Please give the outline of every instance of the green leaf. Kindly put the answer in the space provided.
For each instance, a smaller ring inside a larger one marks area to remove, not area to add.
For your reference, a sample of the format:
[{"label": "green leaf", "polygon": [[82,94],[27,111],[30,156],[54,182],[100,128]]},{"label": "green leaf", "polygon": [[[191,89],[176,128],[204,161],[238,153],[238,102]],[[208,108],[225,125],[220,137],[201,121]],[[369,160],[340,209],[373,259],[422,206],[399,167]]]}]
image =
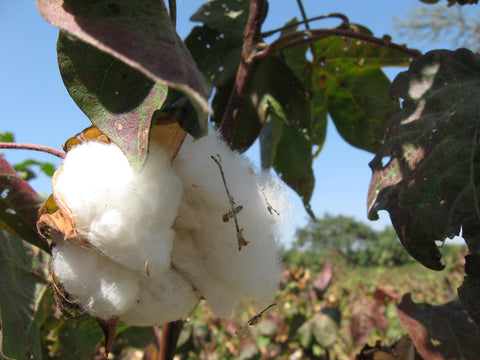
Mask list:
[{"label": "green leaf", "polygon": [[58,311],[57,306],[53,300],[54,296],[51,288],[49,288],[44,298],[42,305],[41,319],[44,348],[47,352],[47,359],[69,360],[84,359],[93,359],[96,346],[101,344],[103,337],[103,332],[95,319],[88,317],[77,319],[67,319]]},{"label": "green leaf", "polygon": [[38,315],[39,306],[48,286],[47,279],[49,266],[48,257],[45,253],[0,229],[0,293],[1,335],[0,353],[3,357],[18,359],[42,359],[40,324],[38,320]]},{"label": "green leaf", "polygon": [[13,133],[9,132],[3,132],[5,133],[0,133],[0,142],[14,142],[14,137]]},{"label": "green leaf", "polygon": [[314,342],[323,348],[327,348],[331,346],[336,342],[339,332],[340,318],[340,314],[337,309],[331,308],[325,308],[320,312],[315,314],[312,318],[307,321],[298,329],[299,339],[303,348],[308,349],[312,347]]},{"label": "green leaf", "polygon": [[180,90],[186,94],[197,111],[200,127],[205,131],[209,107],[206,99],[209,95],[211,89],[196,66],[189,52],[176,33],[163,1],[155,2],[140,2],[125,0],[90,0],[84,1],[66,0],[37,0],[37,7],[44,18],[52,24],[70,35],[119,60],[147,76],[151,81]]},{"label": "green leaf", "polygon": [[[327,125],[327,101],[326,92],[323,83],[318,80],[315,68],[316,61],[307,58],[308,45],[301,45],[283,52],[282,55],[286,63],[292,70],[300,80],[308,96],[307,101],[306,113],[305,115],[309,122],[308,133],[312,145],[317,147],[314,151],[314,158],[319,154],[323,146],[326,137]],[[282,36],[289,33],[298,29],[295,27],[289,27],[288,30],[282,32]],[[298,21],[295,17],[284,26],[288,26]]]},{"label": "green leaf", "polygon": [[37,194],[26,181],[21,178],[4,158],[0,156],[0,228],[6,230],[12,234],[44,250],[49,251],[49,247],[45,240],[40,237],[37,231],[36,226],[38,211],[43,201],[42,197]]},{"label": "green leaf", "polygon": [[231,82],[235,78],[241,57],[243,41],[241,37],[240,40],[230,33],[223,33],[208,26],[197,27],[193,28],[191,32],[185,40],[185,44],[191,52],[202,73],[216,86],[221,86]]},{"label": "green leaf", "polygon": [[324,78],[328,103],[328,110],[340,134],[347,142],[356,147],[372,152],[377,151],[381,145],[387,120],[392,115],[399,109],[398,101],[389,95],[390,82],[383,72],[379,69],[366,68],[366,69],[350,67],[337,71],[333,71],[328,74]]},{"label": "green leaf", "polygon": [[232,37],[242,40],[245,26],[247,22],[250,4],[246,1],[230,0],[209,0],[191,16],[190,21],[202,22],[209,27],[216,30],[221,33],[227,34]]},{"label": "green leaf", "polygon": [[43,173],[48,177],[52,177],[55,171],[55,167],[53,163],[37,161],[35,160],[29,159],[19,164],[14,165],[14,169],[21,174],[22,178],[27,181],[36,178],[35,172],[31,169],[33,165],[38,166]]},{"label": "green leaf", "polygon": [[57,47],[60,71],[64,82],[70,94],[76,103],[94,124],[124,151],[134,168],[140,169],[146,157],[148,147],[149,133],[153,113],[160,108],[167,96],[167,88],[160,84],[156,84],[143,74],[110,55],[101,51],[86,43],[73,38],[61,31]]},{"label": "green leaf", "polygon": [[[312,94],[310,109],[313,124],[317,127],[315,144],[321,148],[325,136],[326,124],[326,112],[330,114],[341,136],[352,145],[368,151],[375,152],[380,147],[387,119],[399,108],[397,100],[389,95],[390,82],[380,68],[387,66],[407,66],[410,60],[408,56],[386,47],[375,44],[357,40],[351,40],[336,36],[331,36],[316,42],[313,46],[314,58],[306,57],[308,46],[302,46],[284,51],[287,64],[293,68],[307,90]],[[372,34],[366,27],[350,24],[352,30],[368,34]]]},{"label": "green leaf", "polygon": [[[318,82],[318,90],[323,87],[327,98],[328,110],[341,136],[353,146],[372,152],[377,151],[381,144],[386,123],[388,118],[399,109],[398,100],[389,95],[390,82],[381,69],[384,66],[407,66],[410,60],[408,56],[380,45],[356,40],[351,41],[340,37],[329,37],[316,43],[314,47],[316,53],[320,57],[315,64],[314,77]],[[351,25],[352,29],[361,33],[372,34],[368,29],[358,25]]]},{"label": "green leaf", "polygon": [[443,360],[452,359],[477,359],[480,352],[480,345],[478,341],[480,334],[480,328],[472,320],[468,313],[457,300],[438,306],[433,306],[425,303],[419,304],[413,302],[410,295],[406,293],[398,307],[398,317],[402,325],[408,332],[422,358]]}]

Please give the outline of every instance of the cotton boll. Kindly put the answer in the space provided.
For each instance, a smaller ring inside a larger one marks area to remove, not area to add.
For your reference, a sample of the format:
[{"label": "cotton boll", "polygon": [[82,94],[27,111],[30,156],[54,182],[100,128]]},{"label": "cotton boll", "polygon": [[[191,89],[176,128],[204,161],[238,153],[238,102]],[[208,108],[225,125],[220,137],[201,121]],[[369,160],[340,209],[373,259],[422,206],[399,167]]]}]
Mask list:
[{"label": "cotton boll", "polygon": [[[192,282],[205,298],[216,315],[224,317],[230,314],[235,304],[244,297],[250,297],[262,301],[269,301],[278,288],[281,266],[276,251],[276,226],[277,214],[269,214],[259,179],[252,173],[250,164],[245,158],[233,152],[214,134],[194,142],[187,140],[183,146],[174,164],[174,169],[184,184],[184,194],[174,226],[176,233],[172,258],[173,266]],[[223,217],[231,208],[218,166],[210,157],[220,155],[222,168],[225,174],[227,185],[236,205],[240,205],[244,208],[237,216],[245,237],[249,244],[238,251],[236,232],[233,218],[225,224]]]},{"label": "cotton boll", "polygon": [[78,304],[92,316],[107,319],[120,315],[135,304],[140,290],[137,277],[134,273],[110,260],[94,249],[88,249],[72,242],[60,242],[52,249],[54,271],[56,276],[67,292],[72,295]]},{"label": "cotton boll", "polygon": [[152,275],[170,266],[170,253],[173,246],[174,233],[170,228],[175,218],[182,193],[182,184],[173,172],[166,153],[159,148],[152,146],[147,162],[141,172],[137,174],[130,166],[126,157],[116,145],[92,142],[88,142],[73,148],[68,152],[54,189],[54,194],[61,196],[74,215],[78,230],[92,244],[112,259],[130,268],[138,271],[143,269],[148,260]]},{"label": "cotton boll", "polygon": [[194,291],[191,284],[184,278],[172,269],[165,269],[155,278],[143,278],[140,283],[141,289],[138,295],[136,303],[125,313],[119,318],[123,321],[130,325],[139,326],[149,326],[155,324],[161,324],[183,318],[187,314],[192,311],[199,299],[199,294]]}]

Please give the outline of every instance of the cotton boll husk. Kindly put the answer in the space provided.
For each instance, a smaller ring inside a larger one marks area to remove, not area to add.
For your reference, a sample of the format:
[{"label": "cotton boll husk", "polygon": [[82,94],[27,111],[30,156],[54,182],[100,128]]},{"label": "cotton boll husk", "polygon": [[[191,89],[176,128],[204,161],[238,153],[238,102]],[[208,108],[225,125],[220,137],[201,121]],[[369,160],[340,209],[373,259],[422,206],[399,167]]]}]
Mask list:
[{"label": "cotton boll husk", "polygon": [[173,246],[174,233],[171,229],[182,194],[182,184],[172,170],[166,153],[160,148],[152,146],[146,164],[140,173],[135,173],[125,156],[116,145],[92,142],[88,142],[73,148],[68,152],[61,172],[54,187],[54,193],[61,196],[74,215],[78,232],[92,244],[112,259],[139,272],[149,262],[152,275],[170,266],[170,253]]},{"label": "cotton boll husk", "polygon": [[120,315],[136,303],[140,289],[137,277],[132,271],[117,264],[96,250],[85,248],[75,243],[67,242],[59,242],[52,250],[54,272],[57,278],[67,292],[72,295],[77,303],[92,316],[107,319]]},{"label": "cotton boll husk", "polygon": [[[222,317],[229,316],[235,304],[245,296],[263,302],[269,302],[278,288],[281,271],[281,264],[278,258],[276,242],[276,227],[277,215],[269,213],[261,188],[260,178],[252,173],[251,164],[242,156],[232,151],[214,134],[193,142],[188,137],[174,162],[174,169],[184,184],[184,194],[174,226],[176,234],[172,256],[172,265],[192,282],[205,298],[216,315]],[[237,216],[245,238],[250,243],[238,251],[236,232],[233,218],[225,224],[222,216],[231,209],[218,165],[210,158],[219,154],[228,187],[236,205],[242,205],[243,209]],[[264,180],[269,176],[264,174],[260,177]],[[280,199],[283,194],[276,194]]]},{"label": "cotton boll husk", "polygon": [[161,324],[180,319],[192,311],[199,300],[199,294],[195,292],[190,283],[183,277],[172,269],[165,269],[155,277],[148,277],[140,280],[140,285],[141,289],[134,305],[119,318],[129,325],[140,326],[150,326],[154,324]]}]

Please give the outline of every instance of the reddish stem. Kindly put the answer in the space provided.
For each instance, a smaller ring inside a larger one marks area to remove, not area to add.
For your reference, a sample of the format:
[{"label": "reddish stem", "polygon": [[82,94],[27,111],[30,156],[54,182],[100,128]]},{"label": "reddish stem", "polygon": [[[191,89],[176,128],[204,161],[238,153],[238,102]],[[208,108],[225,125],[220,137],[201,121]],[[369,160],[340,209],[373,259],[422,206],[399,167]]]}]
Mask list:
[{"label": "reddish stem", "polygon": [[53,148],[47,146],[34,144],[15,143],[5,142],[0,142],[0,148],[7,149],[15,149],[30,150],[43,152],[51,154],[63,159],[63,157],[64,159],[66,154],[64,151]]},{"label": "reddish stem", "polygon": [[300,21],[295,22],[283,27],[275,29],[265,32],[261,33],[264,38],[272,35],[277,32],[280,32],[299,25],[306,24],[307,24],[314,21],[332,18],[337,18],[342,19],[344,24],[348,24],[350,22],[349,21],[348,17],[343,14],[339,13],[330,13],[332,14],[327,14],[307,19]]},{"label": "reddish stem", "polygon": [[[344,29],[318,29],[314,30],[293,32],[285,35],[270,44],[269,46],[253,55],[257,59],[263,59],[277,52],[285,49],[315,42],[325,37],[333,35],[357,39],[385,46],[406,54],[412,57],[417,57],[421,55],[420,52],[392,42],[366,34]],[[252,61],[255,59],[250,59],[248,60]]]},{"label": "reddish stem", "polygon": [[227,143],[231,141],[239,120],[239,114],[246,96],[252,79],[258,64],[255,57],[253,57],[257,50],[257,46],[261,41],[261,27],[264,17],[266,6],[266,0],[252,0],[250,6],[249,16],[246,29],[246,33],[242,51],[242,58],[238,68],[235,83],[225,112],[222,121],[220,128],[220,132]]},{"label": "reddish stem", "polygon": [[159,349],[158,360],[173,360],[176,352],[176,345],[181,331],[183,327],[183,321],[181,320],[165,323],[162,328],[162,334],[161,341],[158,330],[158,327],[154,327],[155,336],[159,342]]}]

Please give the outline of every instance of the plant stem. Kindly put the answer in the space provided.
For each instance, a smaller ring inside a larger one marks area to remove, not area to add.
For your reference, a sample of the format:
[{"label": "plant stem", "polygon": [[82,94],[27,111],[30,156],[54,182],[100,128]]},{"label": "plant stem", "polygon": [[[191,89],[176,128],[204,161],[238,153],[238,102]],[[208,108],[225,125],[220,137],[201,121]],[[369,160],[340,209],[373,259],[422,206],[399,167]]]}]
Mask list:
[{"label": "plant stem", "polygon": [[266,0],[251,0],[248,20],[246,29],[246,33],[242,51],[242,58],[238,68],[234,86],[225,112],[220,127],[220,132],[224,140],[228,143],[232,140],[233,134],[238,124],[240,112],[244,101],[247,95],[250,84],[258,64],[254,55],[257,50],[257,46],[261,41],[261,26],[264,18],[266,6]]},{"label": "plant stem", "polygon": [[298,21],[282,27],[265,32],[262,32],[262,37],[268,37],[274,34],[274,33],[283,31],[292,27],[295,27],[302,24],[306,24],[313,21],[321,20],[331,18],[338,18],[343,20],[343,24],[347,24],[350,22],[349,21],[348,17],[343,14],[339,13],[331,13],[303,20],[304,21]]},{"label": "plant stem", "polygon": [[[305,23],[305,27],[307,31],[310,31],[310,27],[308,22],[307,21],[306,22],[307,18],[304,7],[302,1],[303,0],[297,0],[297,3],[299,7],[303,20]],[[312,53],[314,60],[317,58],[315,48],[313,43],[310,43],[309,45],[311,53]]]},{"label": "plant stem", "polygon": [[315,42],[325,37],[335,35],[349,38],[353,38],[373,43],[388,47],[413,57],[417,57],[421,55],[420,52],[392,42],[366,34],[344,29],[315,29],[317,30],[300,31],[287,34],[272,43],[264,49],[258,52],[253,56],[257,59],[262,59],[267,57],[282,50]]},{"label": "plant stem", "polygon": [[64,158],[66,154],[64,151],[60,150],[50,147],[42,145],[32,144],[17,143],[5,142],[0,142],[0,148],[7,149],[15,149],[30,150],[43,152],[48,153],[63,159]]},{"label": "plant stem", "polygon": [[[297,3],[299,7],[303,20],[306,21],[307,19],[306,13],[303,5],[302,0],[297,0]],[[310,30],[308,22],[306,22],[305,25],[306,29],[309,30]]]},{"label": "plant stem", "polygon": [[173,360],[176,350],[176,345],[181,331],[183,327],[183,321],[181,320],[165,323],[162,328],[162,334],[161,341],[159,336],[158,327],[155,326],[154,329],[155,335],[159,344],[159,349],[158,360]]}]

